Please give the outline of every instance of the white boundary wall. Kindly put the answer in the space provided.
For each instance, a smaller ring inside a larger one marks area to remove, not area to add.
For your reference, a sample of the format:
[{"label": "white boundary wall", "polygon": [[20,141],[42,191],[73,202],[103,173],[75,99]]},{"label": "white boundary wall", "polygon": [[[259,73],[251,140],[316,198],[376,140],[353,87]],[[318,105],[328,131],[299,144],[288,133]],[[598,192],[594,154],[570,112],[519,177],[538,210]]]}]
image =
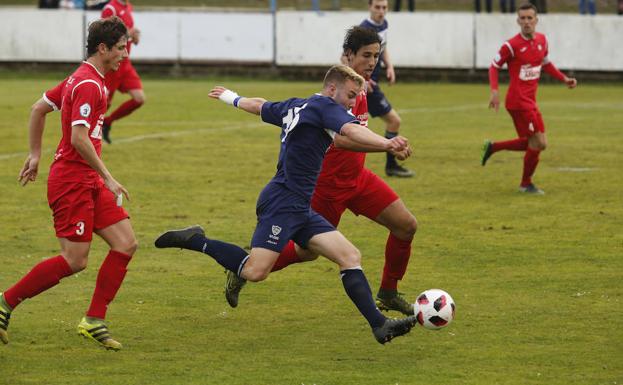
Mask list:
[{"label": "white boundary wall", "polygon": [[[192,61],[274,63],[278,65],[330,65],[338,62],[341,51],[340,44],[346,29],[367,17],[367,12],[322,12],[278,11],[274,18],[271,13],[250,12],[164,12],[136,11],[135,22],[142,32],[140,45],[133,47],[132,57],[137,60],[160,61]],[[519,31],[514,15],[457,13],[402,13],[389,15],[388,48],[395,66],[418,68],[487,68],[492,58],[505,40],[515,35]],[[82,60],[86,23],[99,18],[99,12],[44,10],[0,7],[0,61],[72,62]],[[585,17],[578,15],[549,14],[541,15],[537,30],[546,34],[550,43],[550,58],[561,69],[623,71],[623,50],[618,42],[623,34],[623,17],[604,15]]]}]

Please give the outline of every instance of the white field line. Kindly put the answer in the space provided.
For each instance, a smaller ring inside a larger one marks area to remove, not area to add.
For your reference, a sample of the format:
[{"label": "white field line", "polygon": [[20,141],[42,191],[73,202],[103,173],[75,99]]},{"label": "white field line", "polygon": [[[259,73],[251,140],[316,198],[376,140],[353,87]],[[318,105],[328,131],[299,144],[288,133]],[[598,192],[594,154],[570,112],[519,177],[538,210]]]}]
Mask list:
[{"label": "white field line", "polygon": [[[451,106],[429,107],[398,109],[398,112],[402,114],[417,113],[455,112],[478,110],[482,110],[484,111],[488,109],[488,104],[486,100],[481,103],[476,103]],[[585,109],[616,110],[623,111],[623,103],[609,103],[597,102],[577,103],[555,102],[539,102],[538,105],[544,107],[562,107],[570,109]],[[501,103],[500,109],[504,111],[503,100]]]},{"label": "white field line", "polygon": [[[175,131],[161,132],[116,139],[114,139],[113,145],[128,143],[131,143],[145,140],[175,137],[195,134],[200,133],[209,133],[219,131],[226,131],[251,128],[258,128],[267,125],[264,123],[246,123],[236,125],[222,126],[211,128],[206,128],[194,129]],[[17,153],[0,154],[0,161],[20,157],[25,158],[28,154],[28,152],[15,152]],[[52,148],[46,148],[42,150],[42,155],[45,154],[52,153],[57,147]],[[168,121],[170,125],[180,123],[178,122]]]}]

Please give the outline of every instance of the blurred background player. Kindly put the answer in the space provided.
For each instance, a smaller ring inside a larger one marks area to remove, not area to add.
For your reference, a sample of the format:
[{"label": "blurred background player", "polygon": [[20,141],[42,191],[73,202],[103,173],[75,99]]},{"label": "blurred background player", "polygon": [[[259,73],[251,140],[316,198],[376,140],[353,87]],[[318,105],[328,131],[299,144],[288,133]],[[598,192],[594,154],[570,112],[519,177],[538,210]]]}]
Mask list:
[{"label": "blurred background player", "polygon": [[408,142],[399,136],[387,140],[357,123],[357,119],[345,109],[352,107],[364,84],[364,79],[347,66],[331,67],[325,77],[322,94],[317,94],[307,99],[294,98],[281,102],[268,102],[261,98],[246,98],[222,87],[215,87],[209,95],[252,114],[261,115],[262,121],[281,127],[281,146],[276,174],[260,193],[256,209],[258,222],[252,238],[250,254],[238,246],[206,238],[202,228],[198,226],[165,232],[154,242],[157,248],[178,247],[208,254],[228,270],[247,280],[257,282],[267,278],[280,252],[291,239],[305,252],[314,256],[321,254],[337,264],[345,291],[369,324],[376,340],[383,344],[398,336],[408,333],[417,320],[412,316],[399,320],[388,319],[377,309],[367,280],[362,270],[360,252],[332,225],[310,207],[312,195],[324,156],[331,143],[341,143],[350,147],[360,146],[378,151],[408,151]]},{"label": "blurred background player", "polygon": [[[113,71],[107,74],[105,83],[109,91],[109,99],[108,104],[111,105],[113,96],[117,90],[123,93],[128,93],[131,98],[123,103],[114,111],[105,117],[103,127],[103,138],[107,143],[111,143],[110,133],[113,122],[130,114],[140,107],[145,103],[146,98],[141,81],[128,56],[122,63],[118,71]],[[129,0],[112,0],[103,8],[101,17],[106,18],[117,16],[123,21],[128,29],[129,36],[127,49],[129,55],[132,44],[138,45],[140,41],[140,30],[134,27],[134,21],[132,13],[132,5]]]},{"label": "blurred background player", "polygon": [[[365,167],[365,152],[355,152],[332,144],[325,156],[311,202],[312,208],[330,222],[333,226],[337,227],[344,212],[347,208],[357,215],[363,215],[385,227],[390,231],[385,250],[385,262],[380,287],[376,297],[378,307],[382,310],[395,310],[407,315],[413,314],[413,305],[398,293],[398,281],[404,277],[410,257],[412,241],[417,228],[417,221],[399,197],[386,182]],[[369,79],[375,68],[379,57],[381,45],[380,36],[373,30],[358,25],[347,31],[343,44],[344,58],[349,67],[365,79]],[[272,271],[280,270],[289,265],[310,260],[305,258],[306,254],[290,242],[281,252],[279,258],[273,266]],[[228,303],[233,307],[237,307],[239,294],[245,283],[243,279],[232,273],[228,273],[225,293]],[[352,112],[362,126],[368,126],[368,105],[366,99],[366,88],[364,87],[356,99]],[[359,151],[370,151],[373,149],[360,148]]]},{"label": "blurred background player", "polygon": [[575,88],[577,84],[576,78],[569,78],[556,68],[548,59],[548,42],[543,34],[535,32],[535,28],[538,22],[536,6],[529,4],[524,4],[519,7],[517,21],[522,31],[504,43],[495,57],[489,69],[489,77],[491,92],[489,106],[497,112],[499,108],[498,76],[500,68],[507,62],[510,79],[510,83],[506,98],[505,106],[513,120],[518,138],[506,141],[497,142],[485,141],[480,163],[484,166],[491,155],[501,150],[518,151],[525,151],[523,170],[519,191],[531,194],[544,194],[544,191],[536,187],[532,182],[532,177],[538,164],[540,152],[546,149],[547,143],[544,125],[541,114],[536,103],[536,94],[541,72],[542,71],[563,82],[570,88]]},{"label": "blurred background player", "polygon": [[87,41],[87,60],[70,76],[54,88],[44,93],[43,98],[34,104],[29,122],[30,152],[19,175],[19,181],[24,185],[36,179],[41,153],[42,138],[46,114],[54,110],[61,110],[62,136],[51,166],[48,181],[48,201],[53,213],[55,231],[61,247],[60,255],[44,260],[36,265],[19,281],[0,295],[0,340],[6,344],[8,340],[7,330],[11,313],[23,300],[31,298],[56,285],[62,279],[86,268],[93,232],[100,236],[111,248],[98,273],[95,289],[89,309],[78,325],[78,332],[85,337],[95,340],[107,349],[119,350],[123,346],[112,338],[104,321],[108,305],[114,298],[124,279],[127,267],[138,245],[127,213],[121,206],[121,193],[129,198],[127,190],[113,178],[101,159],[101,126],[107,106],[104,79],[107,72],[118,69],[122,60],[126,58],[127,29],[118,17],[93,22],[90,26]]},{"label": "blurred background player", "polygon": [[[380,88],[379,83],[382,63],[385,67],[386,73],[386,77],[390,85],[394,84],[396,80],[395,72],[387,48],[387,39],[388,23],[386,19],[386,15],[388,10],[388,0],[369,0],[369,5],[370,17],[362,22],[361,26],[372,29],[377,32],[381,40],[381,49],[380,58],[368,82],[368,93],[367,98],[369,114],[373,117],[380,117],[385,123],[385,138],[391,138],[398,135],[401,123],[401,119],[396,110],[391,105]],[[414,176],[413,171],[407,169],[397,163],[394,155],[387,153],[385,171],[388,176],[405,177],[410,177]],[[343,64],[347,64],[343,57]]]}]

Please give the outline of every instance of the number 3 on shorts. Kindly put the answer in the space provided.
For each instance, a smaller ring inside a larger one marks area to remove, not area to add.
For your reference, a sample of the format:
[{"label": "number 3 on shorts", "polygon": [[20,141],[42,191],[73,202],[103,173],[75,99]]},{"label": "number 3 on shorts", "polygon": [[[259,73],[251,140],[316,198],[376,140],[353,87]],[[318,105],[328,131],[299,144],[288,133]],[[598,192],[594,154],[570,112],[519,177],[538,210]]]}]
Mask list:
[{"label": "number 3 on shorts", "polygon": [[83,235],[84,233],[84,229],[85,225],[83,221],[81,221],[76,224],[76,225],[78,228],[76,230],[76,234],[79,235]]}]

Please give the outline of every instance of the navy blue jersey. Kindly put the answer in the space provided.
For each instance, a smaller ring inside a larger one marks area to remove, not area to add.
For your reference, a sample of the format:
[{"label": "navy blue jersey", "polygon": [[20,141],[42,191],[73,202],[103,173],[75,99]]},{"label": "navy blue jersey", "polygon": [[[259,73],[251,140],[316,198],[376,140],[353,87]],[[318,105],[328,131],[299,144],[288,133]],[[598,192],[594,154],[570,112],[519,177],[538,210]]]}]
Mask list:
[{"label": "navy blue jersey", "polygon": [[344,108],[329,97],[318,95],[314,95],[307,99],[294,98],[279,102],[267,102],[262,105],[261,116],[263,121],[281,127],[281,145],[276,174],[270,182],[282,184],[289,189],[301,195],[310,201],[322,163],[325,153],[333,140],[333,136],[339,133],[343,125],[350,122],[358,122],[355,117]]},{"label": "navy blue jersey", "polygon": [[[380,54],[382,55],[385,49],[387,42],[388,21],[385,18],[382,24],[378,24],[369,18],[363,21],[359,26],[375,30],[379,36],[381,40],[381,47]],[[382,60],[380,58],[371,76],[371,80],[378,81],[380,74],[381,68],[381,64]]]}]

